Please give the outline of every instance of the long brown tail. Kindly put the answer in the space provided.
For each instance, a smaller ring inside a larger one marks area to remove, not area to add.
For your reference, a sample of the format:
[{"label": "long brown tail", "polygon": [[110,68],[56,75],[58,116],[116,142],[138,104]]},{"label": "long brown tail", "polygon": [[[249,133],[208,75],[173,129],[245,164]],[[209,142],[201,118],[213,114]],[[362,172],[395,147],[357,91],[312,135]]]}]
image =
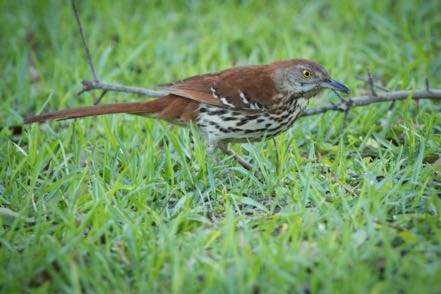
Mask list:
[{"label": "long brown tail", "polygon": [[162,110],[167,105],[163,105],[168,101],[163,97],[153,100],[139,102],[117,103],[113,104],[97,105],[51,112],[35,116],[28,117],[24,121],[25,124],[29,124],[39,122],[44,122],[50,120],[55,120],[76,118],[109,114],[125,113],[134,114],[143,114],[154,113]]}]

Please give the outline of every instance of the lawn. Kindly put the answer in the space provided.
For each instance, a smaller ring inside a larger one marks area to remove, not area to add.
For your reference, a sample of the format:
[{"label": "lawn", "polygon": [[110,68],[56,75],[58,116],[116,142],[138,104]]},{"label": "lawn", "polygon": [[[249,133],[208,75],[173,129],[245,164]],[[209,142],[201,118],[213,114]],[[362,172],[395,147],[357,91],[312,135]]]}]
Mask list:
[{"label": "lawn", "polygon": [[[0,291],[6,293],[35,292],[250,293],[360,293],[437,293],[441,287],[441,104],[426,100],[414,101],[409,98],[405,101],[372,105],[351,110],[346,128],[342,134],[343,114],[334,112],[299,119],[294,127],[274,140],[232,146],[233,150],[252,162],[259,173],[249,172],[219,152],[212,158],[207,155],[204,140],[192,129],[179,128],[162,122],[126,115],[114,115],[27,126],[21,134],[13,135],[7,127],[0,130]],[[435,1],[201,1],[79,1],[79,9],[98,75],[102,81],[149,88],[193,75],[245,64],[258,64],[298,57],[314,60],[324,65],[334,78],[348,85],[354,96],[365,94],[370,89],[359,78],[371,72],[378,83],[389,89],[424,89],[425,79],[435,88],[441,88],[441,1]],[[0,3],[0,125],[8,126],[21,123],[23,117],[30,114],[92,104],[94,99],[89,93],[76,97],[82,79],[92,79],[69,1],[4,1]],[[139,100],[147,98],[128,94],[108,93],[102,103]],[[330,91],[325,91],[312,104],[311,108],[340,100]]]}]

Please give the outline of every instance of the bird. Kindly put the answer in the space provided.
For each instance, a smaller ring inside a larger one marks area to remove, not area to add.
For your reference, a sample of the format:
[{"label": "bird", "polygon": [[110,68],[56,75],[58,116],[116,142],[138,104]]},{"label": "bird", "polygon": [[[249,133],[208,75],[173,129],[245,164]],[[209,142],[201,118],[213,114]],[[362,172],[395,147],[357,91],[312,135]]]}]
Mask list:
[{"label": "bird", "polygon": [[193,124],[206,141],[208,154],[212,155],[218,147],[223,153],[233,156],[243,167],[249,170],[253,168],[252,164],[233,153],[228,148],[228,143],[240,143],[260,141],[274,137],[290,128],[301,115],[312,99],[324,89],[330,89],[348,94],[349,90],[347,86],[333,79],[323,66],[313,61],[305,59],[289,59],[261,65],[238,66],[216,72],[193,76],[188,78],[171,83],[158,86],[165,95],[160,97],[138,102],[103,104],[51,112],[29,117],[24,120],[24,124],[39,123],[51,120],[69,119],[109,114],[125,113],[163,120],[177,125],[186,126]]}]

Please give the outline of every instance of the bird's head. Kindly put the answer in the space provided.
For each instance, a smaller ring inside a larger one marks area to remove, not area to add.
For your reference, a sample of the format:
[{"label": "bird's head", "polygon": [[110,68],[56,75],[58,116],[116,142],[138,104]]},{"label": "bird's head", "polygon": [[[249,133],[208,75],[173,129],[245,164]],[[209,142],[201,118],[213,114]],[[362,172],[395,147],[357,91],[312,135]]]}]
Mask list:
[{"label": "bird's head", "polygon": [[295,60],[286,61],[280,66],[278,66],[274,76],[274,82],[279,90],[293,94],[296,96],[306,98],[310,98],[318,94],[323,89],[328,88],[348,94],[349,90],[344,84],[332,79],[327,71],[320,65],[312,61],[301,59],[293,59]]}]

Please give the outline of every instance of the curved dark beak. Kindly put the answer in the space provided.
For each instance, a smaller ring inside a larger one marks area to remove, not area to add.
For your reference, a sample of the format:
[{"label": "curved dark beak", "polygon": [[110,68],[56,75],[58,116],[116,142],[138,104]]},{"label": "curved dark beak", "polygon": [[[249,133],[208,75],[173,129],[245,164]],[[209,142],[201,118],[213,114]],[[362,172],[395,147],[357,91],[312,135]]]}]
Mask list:
[{"label": "curved dark beak", "polygon": [[338,91],[348,94],[351,91],[345,85],[337,81],[333,80],[326,80],[321,83],[321,87],[328,88]]}]

